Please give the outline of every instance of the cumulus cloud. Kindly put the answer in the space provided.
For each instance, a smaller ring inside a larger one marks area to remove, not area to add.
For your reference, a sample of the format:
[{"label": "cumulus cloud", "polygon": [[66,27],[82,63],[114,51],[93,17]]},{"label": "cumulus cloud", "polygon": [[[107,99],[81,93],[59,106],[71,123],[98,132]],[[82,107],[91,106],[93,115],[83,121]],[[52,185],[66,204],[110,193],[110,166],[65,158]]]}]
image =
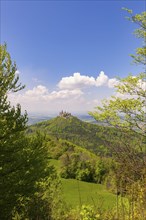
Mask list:
[{"label": "cumulus cloud", "polygon": [[[39,80],[35,78],[31,80],[39,85],[27,90],[19,93],[12,93],[8,95],[10,100],[13,105],[20,103],[23,109],[27,109],[35,112],[40,111],[40,112],[47,111],[57,111],[63,109],[77,111],[89,111],[95,106],[100,104],[100,100],[108,93],[105,91],[113,91],[108,88],[113,88],[118,81],[114,78],[109,78],[102,70],[99,75],[96,77],[86,75],[82,75],[77,72],[71,76],[67,77],[63,77],[58,84],[58,88],[53,91],[49,91],[47,87],[41,84]],[[98,94],[95,88],[105,86],[103,90],[103,94]],[[84,91],[85,88],[89,90]]]},{"label": "cumulus cloud", "polygon": [[79,89],[75,89],[73,90],[68,90],[54,91],[50,94],[50,98],[54,99],[58,99],[56,98],[60,99],[61,97],[61,99],[70,98],[72,97],[77,98],[81,96],[82,94],[83,96],[83,92]]},{"label": "cumulus cloud", "polygon": [[80,109],[81,109],[85,110],[86,106],[82,101],[82,97],[83,93],[80,89],[69,90],[65,90],[55,91],[49,92],[47,88],[42,85],[38,85],[40,86],[37,86],[32,89],[30,89],[23,93],[12,93],[8,94],[8,98],[12,105],[16,106],[17,103],[20,103],[22,107],[22,110],[26,110],[29,112],[58,112],[64,109],[68,111],[80,111]]},{"label": "cumulus cloud", "polygon": [[95,81],[95,85],[98,87],[104,85],[106,85],[108,81],[108,76],[106,75],[105,74],[102,70],[99,75],[96,79]]},{"label": "cumulus cloud", "polygon": [[84,76],[85,75],[80,75],[80,73],[76,72],[78,73],[74,73],[73,76],[65,77],[62,78],[58,85],[59,88],[62,89],[66,89],[81,88],[87,86],[93,86],[95,84],[95,80],[94,77]]},{"label": "cumulus cloud", "polygon": [[115,78],[111,78],[113,79],[109,79],[108,82],[108,87],[110,88],[114,88],[117,84],[118,86],[119,81]]},{"label": "cumulus cloud", "polygon": [[24,95],[29,96],[35,96],[44,95],[48,95],[48,90],[45,86],[39,85],[36,87],[35,87],[31,90],[27,90]]},{"label": "cumulus cloud", "polygon": [[72,76],[67,77],[63,77],[59,83],[58,82],[58,87],[61,89],[68,89],[83,88],[95,86],[97,87],[102,86],[104,85],[110,87],[108,88],[113,88],[117,80],[115,78],[111,79],[109,79],[107,75],[106,75],[102,70],[97,78],[87,76],[79,74],[78,72],[73,74]]},{"label": "cumulus cloud", "polygon": [[75,99],[79,98],[83,93],[80,89],[68,90],[52,91],[50,94],[46,87],[42,85],[38,85],[32,89],[27,90],[24,94],[17,94],[11,93],[13,94],[9,94],[9,99],[14,102],[14,101],[19,102],[27,102],[44,101],[51,101],[59,99],[71,99],[69,98]]}]

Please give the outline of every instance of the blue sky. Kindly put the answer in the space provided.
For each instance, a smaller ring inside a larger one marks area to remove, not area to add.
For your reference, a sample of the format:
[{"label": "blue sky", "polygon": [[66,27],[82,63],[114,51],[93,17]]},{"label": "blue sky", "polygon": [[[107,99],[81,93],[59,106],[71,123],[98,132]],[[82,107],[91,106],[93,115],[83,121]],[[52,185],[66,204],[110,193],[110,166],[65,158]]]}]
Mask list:
[{"label": "blue sky", "polygon": [[141,67],[133,65],[129,54],[134,53],[135,49],[142,44],[141,40],[135,38],[133,32],[136,26],[125,19],[126,13],[121,7],[132,9],[134,13],[140,13],[145,10],[145,5],[144,1],[123,0],[123,1],[116,0],[100,1],[85,1],[1,1],[1,43],[6,42],[12,59],[16,61],[21,81],[26,85],[26,89],[20,94],[10,96],[13,103],[20,102],[22,109],[26,109],[28,112],[51,113],[60,111],[62,109],[74,112],[86,112],[93,109],[96,105],[100,104],[101,98],[109,98],[114,91],[112,87],[115,76],[125,77],[130,73],[136,74],[142,70]]}]

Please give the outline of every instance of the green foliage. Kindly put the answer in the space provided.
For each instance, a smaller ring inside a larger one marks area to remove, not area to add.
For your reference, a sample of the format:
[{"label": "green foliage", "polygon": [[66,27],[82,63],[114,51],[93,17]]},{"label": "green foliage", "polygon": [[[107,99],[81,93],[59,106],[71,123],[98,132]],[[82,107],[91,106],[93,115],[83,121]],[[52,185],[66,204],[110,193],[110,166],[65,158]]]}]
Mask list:
[{"label": "green foliage", "polygon": [[[85,169],[87,171],[85,175],[89,172],[88,170],[89,166],[87,166],[87,163],[89,163],[89,160],[97,158],[96,157],[96,156],[88,151],[79,147],[78,147],[74,145],[70,145],[70,146],[66,152],[60,157],[61,163],[61,169],[60,173],[62,177],[67,178],[78,178],[85,181],[87,181],[88,178],[88,176],[86,176],[87,178],[86,180],[84,178],[85,176],[83,175],[82,175],[83,179],[81,179],[81,176],[79,172],[82,172],[82,174],[84,173],[80,170]],[[84,162],[87,161],[86,163]]]},{"label": "green foliage", "polygon": [[[140,188],[142,189],[146,178],[145,173],[146,175],[145,169],[146,165],[145,156],[145,139],[144,139],[146,135],[145,131],[146,123],[145,118],[146,114],[145,109],[145,101],[146,95],[145,91],[146,87],[146,75],[144,71],[136,76],[130,75],[123,79],[119,79],[119,81],[115,87],[117,90],[117,95],[112,97],[108,100],[104,100],[102,107],[98,106],[96,111],[89,113],[97,120],[102,121],[106,121],[111,127],[115,128],[119,131],[115,133],[113,128],[109,130],[106,128],[102,128],[102,138],[104,139],[104,143],[111,149],[110,151],[115,158],[117,165],[114,170],[115,176],[115,182],[118,194],[127,195],[133,195],[128,198],[128,208],[125,207],[126,203],[122,203],[120,207],[121,208],[117,207],[116,215],[108,219],[129,219],[144,219],[142,212],[141,213],[135,205],[139,196],[136,185],[138,183],[140,184]],[[129,20],[139,25],[139,27],[136,31],[136,36],[142,38],[145,42],[146,26],[146,12],[133,16],[131,10],[127,10],[130,15]],[[146,63],[146,52],[145,46],[137,49],[136,55],[132,55],[135,63],[145,65]],[[146,190],[142,191],[143,202],[145,205],[145,191]],[[141,210],[143,210],[143,205],[141,205]],[[134,211],[134,207],[138,211]],[[114,135],[114,141],[113,138],[113,133]],[[138,215],[135,213],[139,213]]]},{"label": "green foliage", "polygon": [[[21,153],[20,147],[22,150],[27,141],[25,141],[22,132],[25,129],[27,120],[27,115],[21,116],[21,108],[19,104],[17,107],[11,107],[9,102],[7,100],[7,96],[8,92],[17,91],[23,88],[20,83],[18,84],[19,77],[15,75],[17,69],[15,63],[13,64],[10,56],[6,49],[6,45],[0,45],[0,169],[1,176],[0,187],[0,206],[2,211],[1,213],[2,219],[6,219],[12,213],[10,213],[16,202],[20,189],[19,185],[21,185],[21,178],[18,179],[21,175],[20,169],[21,165]],[[18,191],[15,191],[18,185]]]},{"label": "green foliage", "polygon": [[[16,92],[24,87],[18,84],[19,77],[16,74],[16,64],[11,62],[11,58],[7,50],[6,45],[1,45],[0,48],[0,116],[0,190],[0,219],[11,219],[15,216],[19,216],[19,219],[34,219],[34,217],[41,219],[48,219],[46,218],[58,219],[52,215],[54,215],[53,210],[56,209],[56,214],[58,209],[57,207],[59,192],[57,192],[59,183],[57,179],[58,179],[54,168],[48,164],[49,155],[48,154],[48,148],[46,144],[45,136],[38,133],[29,137],[25,135],[24,131],[26,127],[27,118],[27,114],[22,115],[20,104],[15,107],[11,107],[10,102],[8,102],[7,96],[9,92]],[[52,194],[56,192],[58,195],[56,197]]]},{"label": "green foliage", "polygon": [[134,32],[137,38],[142,38],[143,40],[143,47],[139,48],[137,48],[136,53],[136,55],[131,55],[132,59],[133,57],[134,63],[139,64],[146,65],[146,58],[145,60],[146,54],[146,45],[145,47],[146,39],[146,12],[143,12],[140,14],[133,15],[133,14],[132,10],[124,9],[129,13],[130,17],[128,17],[128,21],[129,20],[134,23],[138,25],[140,27],[134,31],[136,32]]},{"label": "green foliage", "polygon": [[94,177],[97,183],[103,183],[107,174],[111,168],[108,163],[108,167],[104,160],[102,159],[100,159],[97,164],[96,167],[95,173],[95,177]]},{"label": "green foliage", "polygon": [[59,179],[57,182],[57,177],[55,173],[54,171],[54,176],[52,175],[48,177],[47,177],[41,181],[36,183],[36,192],[30,197],[23,197],[19,198],[17,210],[15,208],[13,212],[14,220],[18,215],[20,219],[48,219],[54,220],[58,219],[59,220],[61,215],[63,217],[65,209],[65,206],[63,202],[60,198],[60,194],[61,190],[60,185],[61,187]]},{"label": "green foliage", "polygon": [[47,144],[49,152],[50,158],[57,159],[58,159],[69,149],[73,147],[75,147],[75,145],[67,141],[59,139],[59,140],[53,137],[50,137],[52,138],[48,141],[47,139]]},{"label": "green foliage", "polygon": [[[136,76],[130,75],[123,79],[119,79],[119,83],[116,86],[119,97],[113,96],[108,102],[107,100],[103,101],[103,107],[97,107],[97,112],[90,113],[96,120],[100,120],[102,121],[106,120],[110,125],[115,126],[119,129],[119,128],[127,130],[133,130],[134,132],[138,132],[142,135],[145,135],[145,101],[146,95],[145,91],[146,85],[146,75],[144,71]],[[126,9],[130,16],[129,20],[139,25],[139,27],[136,31],[138,37],[142,37],[145,41],[146,27],[146,12],[133,16],[131,10]],[[136,63],[144,65],[146,64],[146,50],[145,46],[137,49],[137,55],[131,55]]]},{"label": "green foliage", "polygon": [[[141,73],[136,76],[129,75],[129,76],[123,79],[119,79],[119,82],[116,86],[118,96],[114,96],[109,100],[105,100],[102,107],[97,107],[97,111],[90,113],[96,120],[106,121],[109,125],[116,128],[120,132],[114,135],[114,140],[112,141],[112,134],[111,136],[112,129],[110,130],[103,128],[102,136],[103,136],[105,144],[112,149],[113,155],[115,155],[117,160],[121,165],[119,169],[121,172],[122,178],[126,178],[126,176],[129,176],[129,180],[124,180],[126,182],[130,180],[135,181],[144,177],[146,163],[145,162],[145,143],[144,138],[146,134],[145,131],[145,96],[146,98],[145,88],[146,84],[145,79],[146,76],[145,73]],[[142,12],[142,15],[132,17],[132,21],[136,22],[140,22],[140,26],[143,21],[145,15]],[[121,168],[124,167],[124,169]]]},{"label": "green foliage", "polygon": [[122,197],[118,198],[117,206],[110,207],[112,208],[110,209],[104,210],[92,205],[82,205],[79,207],[70,211],[67,215],[67,220],[124,220],[145,220],[146,212],[143,202],[144,201],[143,194],[141,187],[136,189],[138,190],[139,188],[139,191],[136,199],[134,204],[132,203],[127,199]]},{"label": "green foliage", "polygon": [[0,97],[4,102],[4,99],[6,104],[5,96],[6,97],[8,92],[16,92],[24,88],[24,86],[22,86],[20,82],[18,85],[19,77],[16,73],[17,70],[16,63],[12,63],[12,61],[10,55],[7,51],[7,47],[5,43],[4,45],[0,45]]},{"label": "green foliage", "polygon": [[[50,129],[54,129],[56,130],[59,126],[60,132],[57,137],[60,133],[62,137],[68,128],[70,131],[68,130],[68,135],[72,135],[76,126],[77,130],[80,123],[81,127],[80,125],[81,133],[85,127],[88,132],[89,137],[92,132],[92,128],[97,129],[98,133],[96,134],[99,140],[101,140],[102,127],[100,126],[94,125],[87,123],[81,121],[75,117],[71,116],[70,118],[66,118],[58,117],[48,121],[42,122],[30,127],[31,131],[30,135],[32,135],[34,131],[38,129],[42,132],[47,133],[46,140],[48,148],[50,158],[57,159],[61,162],[61,166],[57,170],[61,177],[66,178],[74,178],[83,181],[101,183],[106,183],[110,170],[113,166],[111,160],[105,157],[104,156],[102,160],[98,157],[89,151],[82,147],[80,147],[68,141],[60,139],[56,137],[50,135]],[[111,155],[110,148],[107,151],[107,147],[104,145],[100,145],[96,151],[100,155]],[[113,135],[115,135],[116,131],[114,129]],[[111,128],[107,128],[107,130],[112,130]],[[78,134],[79,135],[82,140],[82,135]],[[75,138],[77,134],[73,134]],[[84,142],[83,145],[84,147]]]},{"label": "green foliage", "polygon": [[83,181],[90,182],[103,183],[107,176],[111,167],[111,164],[110,159],[104,158],[101,159],[101,158],[90,152],[84,149],[80,148],[76,146],[72,146],[72,148],[70,147],[60,158],[61,162],[61,166],[60,173],[61,177],[66,178],[72,178],[77,179]]},{"label": "green foliage", "polygon": [[84,204],[81,208],[80,215],[82,220],[96,220],[100,219],[100,214],[95,212],[94,208],[90,206],[86,206]]},{"label": "green foliage", "polygon": [[[35,125],[29,127],[29,130],[30,128],[32,133],[36,130],[40,130],[40,131],[57,138],[58,144],[59,147],[60,143],[60,139],[69,141],[70,142],[77,145],[85,148],[99,155],[103,155],[107,153],[106,148],[102,148],[103,142],[99,136],[98,134],[101,127],[96,124],[93,124],[85,122],[84,122],[73,116],[68,117],[70,118],[57,117],[47,121],[41,122]],[[49,143],[49,146],[56,143],[52,142],[54,143]],[[67,141],[66,144],[64,145],[67,145]]]}]

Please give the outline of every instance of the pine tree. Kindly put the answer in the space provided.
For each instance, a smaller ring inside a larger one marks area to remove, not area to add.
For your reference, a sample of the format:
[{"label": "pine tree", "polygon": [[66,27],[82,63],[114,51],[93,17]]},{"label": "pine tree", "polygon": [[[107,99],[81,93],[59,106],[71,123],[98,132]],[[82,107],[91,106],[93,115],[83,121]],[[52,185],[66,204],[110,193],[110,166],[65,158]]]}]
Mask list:
[{"label": "pine tree", "polygon": [[[24,219],[36,219],[40,216],[40,219],[48,219],[48,216],[51,216],[53,212],[52,208],[55,200],[55,192],[58,192],[58,181],[56,180],[57,176],[53,167],[48,165],[48,149],[45,143],[45,136],[40,134],[34,135],[31,137],[25,135],[25,130],[27,126],[27,112],[23,116],[21,113],[21,107],[19,104],[13,108],[8,100],[8,94],[11,92],[16,92],[24,88],[20,82],[19,84],[19,77],[16,73],[17,69],[16,64],[12,62],[10,55],[7,51],[7,45],[0,45],[0,219],[4,220],[11,219],[16,213]],[[57,202],[57,195],[56,197],[56,204]]]}]

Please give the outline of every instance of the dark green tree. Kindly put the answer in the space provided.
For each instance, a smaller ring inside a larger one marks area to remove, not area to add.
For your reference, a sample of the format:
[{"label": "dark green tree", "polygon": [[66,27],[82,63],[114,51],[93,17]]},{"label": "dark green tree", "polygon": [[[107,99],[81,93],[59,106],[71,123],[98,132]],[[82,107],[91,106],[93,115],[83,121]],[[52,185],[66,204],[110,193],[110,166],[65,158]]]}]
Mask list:
[{"label": "dark green tree", "polygon": [[[12,62],[10,55],[7,51],[6,45],[0,45],[0,219],[12,219],[12,216],[19,215],[20,219],[53,219],[53,210],[54,208],[52,204],[57,204],[57,199],[55,203],[55,192],[57,192],[59,183],[57,180],[57,176],[53,167],[48,165],[48,148],[45,143],[45,136],[38,133],[30,137],[26,136],[24,131],[25,131],[27,120],[27,112],[23,116],[21,113],[21,107],[19,104],[13,108],[8,100],[8,94],[11,92],[16,92],[24,88],[19,82],[19,78],[16,74],[17,69],[16,64]],[[33,211],[37,209],[37,211]]]}]

